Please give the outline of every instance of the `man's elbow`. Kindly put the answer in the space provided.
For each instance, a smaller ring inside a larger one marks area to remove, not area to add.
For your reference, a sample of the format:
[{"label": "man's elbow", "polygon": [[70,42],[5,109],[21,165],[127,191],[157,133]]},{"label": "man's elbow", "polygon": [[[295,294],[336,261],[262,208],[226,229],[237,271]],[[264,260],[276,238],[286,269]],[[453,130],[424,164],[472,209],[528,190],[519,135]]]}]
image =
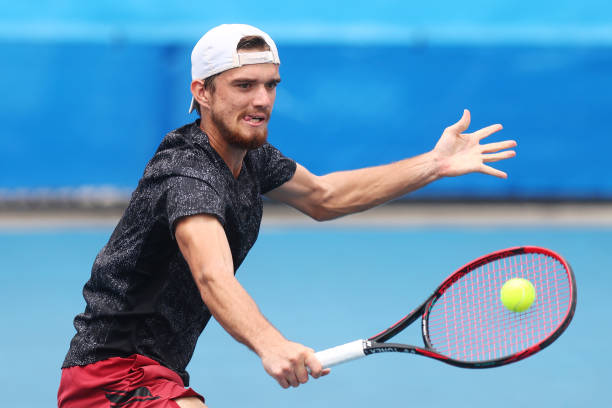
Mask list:
[{"label": "man's elbow", "polygon": [[227,268],[227,265],[220,264],[216,265],[209,265],[206,267],[201,266],[192,271],[192,275],[195,282],[201,293],[210,293],[219,288],[227,285],[229,281],[235,279],[233,272]]},{"label": "man's elbow", "polygon": [[313,193],[310,207],[307,212],[310,217],[319,222],[332,220],[345,214],[339,212],[335,203],[335,195],[332,186],[324,182],[321,182]]},{"label": "man's elbow", "polygon": [[328,221],[337,218],[337,216],[323,208],[317,207],[310,212],[309,216],[313,219],[318,222]]}]

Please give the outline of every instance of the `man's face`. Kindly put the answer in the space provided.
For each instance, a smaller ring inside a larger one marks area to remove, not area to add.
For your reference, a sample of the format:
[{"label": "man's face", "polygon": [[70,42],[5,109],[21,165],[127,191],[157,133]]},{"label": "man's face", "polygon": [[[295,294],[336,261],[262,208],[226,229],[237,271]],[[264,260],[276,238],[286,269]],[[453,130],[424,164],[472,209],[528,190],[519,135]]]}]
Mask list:
[{"label": "man's face", "polygon": [[275,100],[276,92],[276,87],[280,80],[278,65],[270,63],[247,65],[226,71],[215,78],[214,92],[210,92],[209,103],[209,113],[211,122],[217,129],[222,137],[232,146],[249,150],[257,148],[266,142],[268,131],[267,127]]}]

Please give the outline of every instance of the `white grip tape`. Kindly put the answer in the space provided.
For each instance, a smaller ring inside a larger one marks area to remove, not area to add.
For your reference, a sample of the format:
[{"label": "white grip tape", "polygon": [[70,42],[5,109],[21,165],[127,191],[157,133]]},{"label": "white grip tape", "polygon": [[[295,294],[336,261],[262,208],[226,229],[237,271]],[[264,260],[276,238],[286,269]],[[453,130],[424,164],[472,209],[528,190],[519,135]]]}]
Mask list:
[{"label": "white grip tape", "polygon": [[315,355],[324,368],[330,367],[341,363],[360,358],[365,356],[364,347],[365,340],[360,339],[348,343],[324,350],[315,353]]}]

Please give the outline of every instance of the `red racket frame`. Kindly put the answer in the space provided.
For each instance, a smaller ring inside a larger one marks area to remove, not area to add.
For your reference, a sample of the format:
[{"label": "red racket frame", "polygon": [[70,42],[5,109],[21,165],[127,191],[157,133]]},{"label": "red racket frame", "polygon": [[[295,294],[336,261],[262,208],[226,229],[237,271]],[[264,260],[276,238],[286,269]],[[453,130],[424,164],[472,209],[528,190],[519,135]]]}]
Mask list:
[{"label": "red racket frame", "polygon": [[[364,350],[365,355],[383,352],[405,352],[430,357],[452,365],[468,368],[486,368],[495,367],[519,361],[540,351],[556,340],[566,329],[570,323],[575,312],[577,293],[576,283],[573,272],[568,262],[555,252],[545,248],[534,246],[520,246],[497,251],[479,258],[465,265],[449,276],[424,303],[389,328],[369,338],[367,346]],[[468,361],[458,360],[436,352],[429,339],[428,324],[430,310],[437,300],[456,282],[467,274],[481,266],[502,258],[531,253],[542,254],[554,258],[562,264],[568,275],[570,294],[570,301],[568,311],[557,327],[544,339],[528,348],[501,358],[484,361]],[[426,348],[394,343],[385,343],[386,340],[390,339],[416,320],[422,315],[422,334]]]}]

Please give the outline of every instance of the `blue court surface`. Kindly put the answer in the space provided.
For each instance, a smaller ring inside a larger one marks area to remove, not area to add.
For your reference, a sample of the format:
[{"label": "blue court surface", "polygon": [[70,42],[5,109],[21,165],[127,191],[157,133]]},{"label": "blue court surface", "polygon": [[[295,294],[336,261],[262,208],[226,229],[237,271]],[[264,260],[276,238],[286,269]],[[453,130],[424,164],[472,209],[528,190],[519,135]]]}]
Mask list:
[{"label": "blue court surface", "polygon": [[[471,407],[569,407],[602,406],[609,404],[610,366],[609,340],[612,333],[612,319],[609,314],[612,282],[612,229],[551,227],[541,228],[454,227],[416,228],[356,228],[266,227],[237,275],[271,322],[292,340],[320,349],[372,335],[392,324],[425,299],[447,275],[474,258],[494,250],[517,245],[541,245],[563,254],[574,268],[578,285],[578,303],[575,318],[566,332],[548,348],[532,357],[509,366],[486,370],[470,370],[452,367],[426,358],[409,355],[379,355],[335,367],[331,375],[295,389],[283,390],[264,372],[256,355],[235,341],[212,320],[200,339],[195,355],[188,368],[194,388],[206,396],[209,407],[368,407],[372,406]],[[61,364],[74,331],[71,319],[85,307],[80,291],[88,276],[92,261],[111,233],[111,228],[4,230],[0,232],[0,304],[2,311],[1,359],[2,406],[54,407]],[[421,344],[418,323],[401,334],[398,342]]]}]

